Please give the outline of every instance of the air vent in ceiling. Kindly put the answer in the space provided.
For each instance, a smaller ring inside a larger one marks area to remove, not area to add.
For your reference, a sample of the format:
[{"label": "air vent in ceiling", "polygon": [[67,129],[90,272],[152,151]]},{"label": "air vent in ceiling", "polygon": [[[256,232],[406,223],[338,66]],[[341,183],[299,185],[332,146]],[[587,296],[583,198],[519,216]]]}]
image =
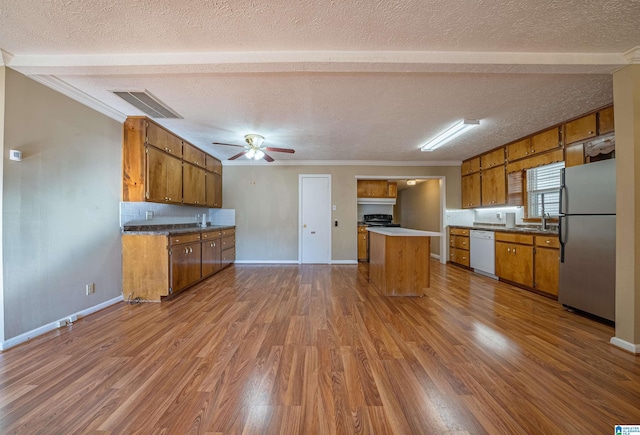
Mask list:
[{"label": "air vent in ceiling", "polygon": [[113,93],[131,104],[148,115],[153,118],[183,118],[163,103],[156,97],[147,91],[144,91],[114,91]]}]

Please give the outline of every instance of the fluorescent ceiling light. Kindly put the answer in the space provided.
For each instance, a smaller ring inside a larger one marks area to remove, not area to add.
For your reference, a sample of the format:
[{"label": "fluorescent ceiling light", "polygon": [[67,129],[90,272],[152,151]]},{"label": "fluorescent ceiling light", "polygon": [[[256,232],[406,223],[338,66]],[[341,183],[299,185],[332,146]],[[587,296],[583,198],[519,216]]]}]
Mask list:
[{"label": "fluorescent ceiling light", "polygon": [[421,147],[421,151],[432,151],[459,136],[468,130],[479,125],[481,121],[477,120],[471,120],[465,119],[460,121]]}]

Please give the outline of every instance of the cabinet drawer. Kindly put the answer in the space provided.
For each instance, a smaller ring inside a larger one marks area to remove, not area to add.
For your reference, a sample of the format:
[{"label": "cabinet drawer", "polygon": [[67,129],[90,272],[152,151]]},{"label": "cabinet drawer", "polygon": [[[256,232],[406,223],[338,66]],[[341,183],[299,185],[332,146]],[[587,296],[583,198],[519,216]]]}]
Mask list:
[{"label": "cabinet drawer", "polygon": [[469,236],[469,229],[457,228],[451,228],[450,230],[450,234],[455,235]]},{"label": "cabinet drawer", "polygon": [[468,251],[460,250],[455,248],[451,248],[450,251],[450,260],[451,262],[463,265],[469,267],[470,262],[469,261],[469,253]]},{"label": "cabinet drawer", "polygon": [[456,235],[452,236],[453,240],[453,246],[458,249],[467,250],[468,252],[469,248],[469,238],[464,236],[454,236]]},{"label": "cabinet drawer", "polygon": [[495,240],[498,241],[523,244],[533,245],[534,236],[522,234],[513,233],[495,232]]},{"label": "cabinet drawer", "polygon": [[220,234],[221,237],[225,237],[233,235],[235,235],[235,229],[224,229],[226,230],[222,230]]},{"label": "cabinet drawer", "polygon": [[221,240],[221,249],[224,250],[235,246],[235,236],[233,235],[228,237],[223,237]]},{"label": "cabinet drawer", "polygon": [[557,236],[536,236],[535,239],[535,245],[537,246],[553,248],[559,248],[560,246],[559,241]]},{"label": "cabinet drawer", "polygon": [[171,236],[169,237],[170,241],[170,245],[174,246],[173,245],[193,242],[201,240],[199,232],[198,234],[190,234]]},{"label": "cabinet drawer", "polygon": [[221,232],[219,231],[211,231],[213,232],[209,232],[201,233],[201,238],[202,240],[206,240],[220,238],[221,236]]}]

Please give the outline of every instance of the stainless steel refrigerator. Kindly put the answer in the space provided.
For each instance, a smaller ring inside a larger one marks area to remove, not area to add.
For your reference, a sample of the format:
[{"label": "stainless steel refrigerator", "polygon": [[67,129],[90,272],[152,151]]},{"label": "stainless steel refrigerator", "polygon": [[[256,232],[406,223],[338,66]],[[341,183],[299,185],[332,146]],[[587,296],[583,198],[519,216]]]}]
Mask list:
[{"label": "stainless steel refrigerator", "polygon": [[615,321],[615,275],[616,195],[615,160],[613,159],[563,169],[560,202],[559,232],[560,248],[559,292],[558,299],[563,305],[589,313],[611,321]]}]

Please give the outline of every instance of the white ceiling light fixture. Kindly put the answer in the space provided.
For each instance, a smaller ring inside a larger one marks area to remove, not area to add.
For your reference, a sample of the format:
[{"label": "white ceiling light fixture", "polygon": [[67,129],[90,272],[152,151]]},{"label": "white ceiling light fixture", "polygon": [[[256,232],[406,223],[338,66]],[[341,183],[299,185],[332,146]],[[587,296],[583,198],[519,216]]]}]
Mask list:
[{"label": "white ceiling light fixture", "polygon": [[416,180],[414,179],[410,179],[412,180],[407,180],[407,184],[408,186],[412,186],[416,185]]},{"label": "white ceiling light fixture", "polygon": [[429,152],[434,150],[464,133],[474,127],[480,126],[480,120],[463,119],[463,120],[458,122],[448,129],[421,147],[421,151]]}]

